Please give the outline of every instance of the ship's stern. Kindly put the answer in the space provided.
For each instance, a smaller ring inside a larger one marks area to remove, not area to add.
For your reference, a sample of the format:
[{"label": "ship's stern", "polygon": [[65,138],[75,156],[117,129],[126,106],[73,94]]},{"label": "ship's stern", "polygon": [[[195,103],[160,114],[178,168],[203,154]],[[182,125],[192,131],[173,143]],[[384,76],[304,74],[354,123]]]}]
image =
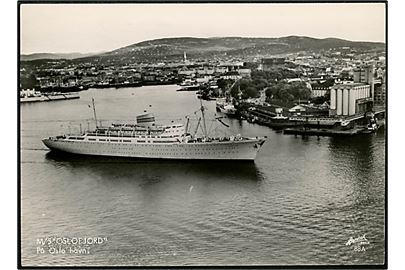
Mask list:
[{"label": "ship's stern", "polygon": [[257,155],[262,147],[266,141],[266,137],[262,137],[260,138],[254,138],[252,142],[248,145],[250,145],[248,149],[250,150],[244,152],[249,156],[245,159],[250,160],[255,160]]}]

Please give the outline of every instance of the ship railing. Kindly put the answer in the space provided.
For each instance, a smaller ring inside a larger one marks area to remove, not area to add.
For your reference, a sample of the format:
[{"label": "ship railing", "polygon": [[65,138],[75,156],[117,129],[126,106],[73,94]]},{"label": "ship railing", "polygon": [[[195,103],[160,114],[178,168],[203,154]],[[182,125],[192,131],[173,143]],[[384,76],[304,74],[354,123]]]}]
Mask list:
[{"label": "ship railing", "polygon": [[[239,141],[248,140],[251,138],[246,138],[239,135],[235,135],[237,136],[223,137],[207,137],[203,138],[203,137],[192,138],[187,140],[187,143],[204,142],[222,142],[235,141]],[[256,138],[257,140],[257,137]]]},{"label": "ship railing", "polygon": [[153,133],[147,134],[143,133],[131,132],[133,133],[123,132],[112,133],[110,132],[89,132],[88,131],[87,136],[106,137],[119,137],[138,138],[149,138],[154,139],[159,137],[160,138],[171,138],[180,137],[180,135],[163,135],[160,133]]}]

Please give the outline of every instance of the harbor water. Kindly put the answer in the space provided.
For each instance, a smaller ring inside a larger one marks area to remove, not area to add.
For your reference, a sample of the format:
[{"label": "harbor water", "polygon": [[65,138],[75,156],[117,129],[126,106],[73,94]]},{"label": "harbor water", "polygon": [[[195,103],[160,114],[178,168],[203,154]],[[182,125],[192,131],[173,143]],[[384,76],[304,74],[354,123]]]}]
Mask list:
[{"label": "harbor water", "polygon": [[[267,140],[254,162],[221,162],[157,160],[105,157],[73,156],[50,153],[40,140],[44,138],[94,127],[91,99],[95,100],[97,117],[103,125],[112,122],[131,122],[145,110],[154,112],[157,122],[165,123],[178,122],[185,123],[185,115],[196,120],[200,103],[194,92],[176,92],[176,85],[113,89],[90,89],[79,93],[80,99],[20,105],[21,173],[21,257],[23,266],[135,266],[262,265],[372,265],[385,263],[385,137],[384,128],[373,134],[343,138],[284,135],[269,128],[238,120],[222,119],[231,126],[228,130],[217,121],[206,121],[207,129],[218,136],[233,133],[245,136],[267,136]],[[209,119],[215,118],[215,101],[204,101]],[[349,240],[364,237],[368,241],[359,246]],[[194,131],[196,121],[190,121],[190,130]]]}]

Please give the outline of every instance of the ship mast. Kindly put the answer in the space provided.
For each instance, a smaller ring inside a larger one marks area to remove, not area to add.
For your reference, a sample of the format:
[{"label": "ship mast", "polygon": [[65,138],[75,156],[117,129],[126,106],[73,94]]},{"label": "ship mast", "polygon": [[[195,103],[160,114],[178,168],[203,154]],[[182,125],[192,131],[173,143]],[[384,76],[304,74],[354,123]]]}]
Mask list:
[{"label": "ship mast", "polygon": [[186,117],[187,119],[185,130],[185,134],[189,133],[188,132],[189,122],[189,117]]},{"label": "ship mast", "polygon": [[204,130],[203,128],[204,136],[205,137],[207,137],[207,130],[206,126],[205,115],[204,111],[205,109],[203,105],[202,106],[202,101],[200,98],[201,109],[203,124]]},{"label": "ship mast", "polygon": [[200,116],[199,118],[195,129],[194,136],[195,136],[198,130],[200,124],[201,118]]},{"label": "ship mast", "polygon": [[97,119],[95,106],[94,99],[93,97],[92,100],[93,110],[95,122],[96,126],[96,129],[98,127],[97,124]]}]

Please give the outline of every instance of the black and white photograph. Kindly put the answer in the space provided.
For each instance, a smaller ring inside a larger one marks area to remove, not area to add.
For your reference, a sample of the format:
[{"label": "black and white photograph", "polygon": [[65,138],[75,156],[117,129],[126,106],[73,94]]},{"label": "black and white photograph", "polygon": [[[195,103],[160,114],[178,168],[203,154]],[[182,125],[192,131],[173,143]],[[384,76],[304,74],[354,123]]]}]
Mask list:
[{"label": "black and white photograph", "polygon": [[16,95],[18,107],[18,268],[43,267],[162,267],[350,267],[387,268],[387,256],[387,1],[355,2],[113,2],[20,1],[16,4],[18,11],[18,83]]}]

